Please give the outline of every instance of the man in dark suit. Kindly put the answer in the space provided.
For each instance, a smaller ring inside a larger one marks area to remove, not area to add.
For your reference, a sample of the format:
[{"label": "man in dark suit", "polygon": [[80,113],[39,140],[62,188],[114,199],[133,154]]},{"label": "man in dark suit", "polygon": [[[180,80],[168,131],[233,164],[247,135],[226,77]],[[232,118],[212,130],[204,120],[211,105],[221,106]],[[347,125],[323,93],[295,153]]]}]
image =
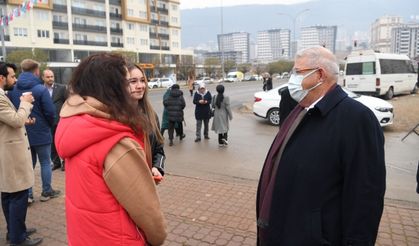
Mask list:
[{"label": "man in dark suit", "polygon": [[371,110],[349,97],[337,83],[339,69],[334,55],[324,47],[317,46],[299,51],[296,55],[295,64],[288,86],[291,97],[299,103],[284,121],[268,153],[260,178],[257,195],[257,213],[258,245],[268,246],[281,245],[374,245],[383,209],[385,185],[384,136],[378,121]]},{"label": "man in dark suit", "polygon": [[63,104],[67,98],[67,91],[65,86],[54,82],[55,77],[53,71],[49,69],[43,71],[42,78],[44,82],[44,86],[48,89],[50,95],[56,108],[56,119],[51,129],[52,136],[51,153],[51,159],[53,163],[52,171],[60,168],[63,172],[65,169],[65,164],[61,160],[56,151],[54,138],[56,129],[59,121],[59,114]]},{"label": "man in dark suit", "polygon": [[298,103],[292,98],[289,92],[288,88],[286,88],[280,92],[281,98],[279,106],[280,127],[281,126],[289,114],[295,107]]}]

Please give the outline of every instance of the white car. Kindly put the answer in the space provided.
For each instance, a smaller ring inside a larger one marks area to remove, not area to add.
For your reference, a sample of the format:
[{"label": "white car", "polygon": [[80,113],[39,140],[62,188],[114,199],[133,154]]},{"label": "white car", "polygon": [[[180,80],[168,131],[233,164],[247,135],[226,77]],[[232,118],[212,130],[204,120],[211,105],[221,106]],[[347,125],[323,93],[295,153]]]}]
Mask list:
[{"label": "white car", "polygon": [[[281,98],[280,93],[287,88],[288,84],[286,83],[268,91],[255,92],[254,99],[253,112],[256,116],[261,117],[266,119],[273,125],[279,125],[279,105]],[[389,102],[375,97],[360,95],[354,93],[345,88],[341,88],[348,94],[348,96],[360,102],[366,106],[374,113],[382,127],[393,124],[393,120],[394,116],[393,111],[393,106]]]},{"label": "white car", "polygon": [[169,78],[153,78],[148,82],[148,86],[150,89],[155,88],[163,87],[166,88],[172,87],[171,86],[176,83],[171,79]]},{"label": "white car", "polygon": [[202,77],[202,78],[195,80],[194,83],[195,85],[204,84],[208,84],[213,83],[213,79],[212,79],[209,77]]}]

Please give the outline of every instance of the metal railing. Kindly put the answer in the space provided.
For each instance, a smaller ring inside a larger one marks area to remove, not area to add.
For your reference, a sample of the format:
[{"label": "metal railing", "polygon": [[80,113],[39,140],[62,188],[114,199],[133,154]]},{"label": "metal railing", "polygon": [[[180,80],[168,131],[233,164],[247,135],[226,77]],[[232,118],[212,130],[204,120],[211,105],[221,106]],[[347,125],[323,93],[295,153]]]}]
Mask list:
[{"label": "metal railing", "polygon": [[55,44],[69,44],[69,39],[54,38],[53,40]]},{"label": "metal railing", "polygon": [[99,33],[107,33],[106,27],[102,26],[89,25],[79,24],[73,23],[72,26],[73,26],[73,30],[79,31],[83,31]]},{"label": "metal railing", "polygon": [[84,45],[101,46],[107,46],[107,42],[90,41],[88,40],[73,40],[73,44],[78,45]]},{"label": "metal railing", "polygon": [[102,11],[93,10],[84,8],[72,7],[72,13],[75,14],[90,16],[99,17],[106,17],[106,12]]}]

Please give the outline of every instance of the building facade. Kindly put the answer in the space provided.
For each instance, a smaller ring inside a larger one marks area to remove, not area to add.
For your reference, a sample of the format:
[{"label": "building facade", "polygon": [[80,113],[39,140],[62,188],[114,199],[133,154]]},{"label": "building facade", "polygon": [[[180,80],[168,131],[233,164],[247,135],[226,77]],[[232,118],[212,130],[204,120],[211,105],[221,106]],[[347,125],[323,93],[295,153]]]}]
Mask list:
[{"label": "building facade", "polygon": [[259,31],[257,34],[257,61],[260,63],[268,63],[282,59],[290,59],[290,30],[286,29],[270,29],[272,30]]},{"label": "building facade", "polygon": [[405,54],[409,56],[410,58],[414,58],[419,57],[419,24],[412,25],[407,25],[396,27],[392,29],[391,42],[391,53]]},{"label": "building facade", "polygon": [[387,53],[391,52],[392,29],[396,27],[400,27],[403,23],[403,19],[398,16],[382,16],[374,21],[371,26],[371,48],[376,51]]},{"label": "building facade", "polygon": [[[43,0],[33,6],[34,8],[22,15],[13,19],[5,29],[5,42],[7,53],[20,49],[31,49],[36,48],[44,51],[48,54],[49,66],[56,67],[64,67],[75,66],[80,60],[89,55],[97,52],[112,51],[120,51],[134,53],[139,63],[151,63],[159,66],[163,65],[172,66],[180,62],[183,58],[192,60],[192,52],[186,56],[181,49],[181,31],[180,0],[140,0],[136,1],[130,0]],[[20,4],[22,4],[23,0],[0,1],[0,8],[5,12],[9,13]]]},{"label": "building facade", "polygon": [[[223,34],[219,34],[218,37],[218,44],[219,50],[221,53],[234,51],[232,52],[241,52],[242,56],[242,60],[238,63],[248,63],[249,61],[249,37],[250,37],[249,33],[245,32],[235,32],[233,33]],[[224,55],[224,60],[226,60],[226,58]]]},{"label": "building facade", "polygon": [[302,49],[318,45],[322,46],[328,49],[334,53],[336,52],[337,27],[338,26],[312,26],[306,27],[301,28],[300,40],[300,44],[299,49]]}]

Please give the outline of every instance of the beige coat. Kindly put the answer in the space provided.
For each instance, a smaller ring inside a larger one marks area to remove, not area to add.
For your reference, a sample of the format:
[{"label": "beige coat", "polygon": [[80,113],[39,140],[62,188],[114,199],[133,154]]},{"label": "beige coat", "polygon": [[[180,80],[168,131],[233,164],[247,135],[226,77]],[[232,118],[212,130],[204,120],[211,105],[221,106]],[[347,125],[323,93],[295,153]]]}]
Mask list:
[{"label": "beige coat", "polygon": [[4,90],[0,88],[0,192],[9,192],[9,193],[21,191],[29,188],[34,185],[34,174],[29,144],[25,127],[25,122],[28,118],[33,106],[32,104],[25,102],[21,102],[18,110],[16,110],[12,103],[5,94]]}]

